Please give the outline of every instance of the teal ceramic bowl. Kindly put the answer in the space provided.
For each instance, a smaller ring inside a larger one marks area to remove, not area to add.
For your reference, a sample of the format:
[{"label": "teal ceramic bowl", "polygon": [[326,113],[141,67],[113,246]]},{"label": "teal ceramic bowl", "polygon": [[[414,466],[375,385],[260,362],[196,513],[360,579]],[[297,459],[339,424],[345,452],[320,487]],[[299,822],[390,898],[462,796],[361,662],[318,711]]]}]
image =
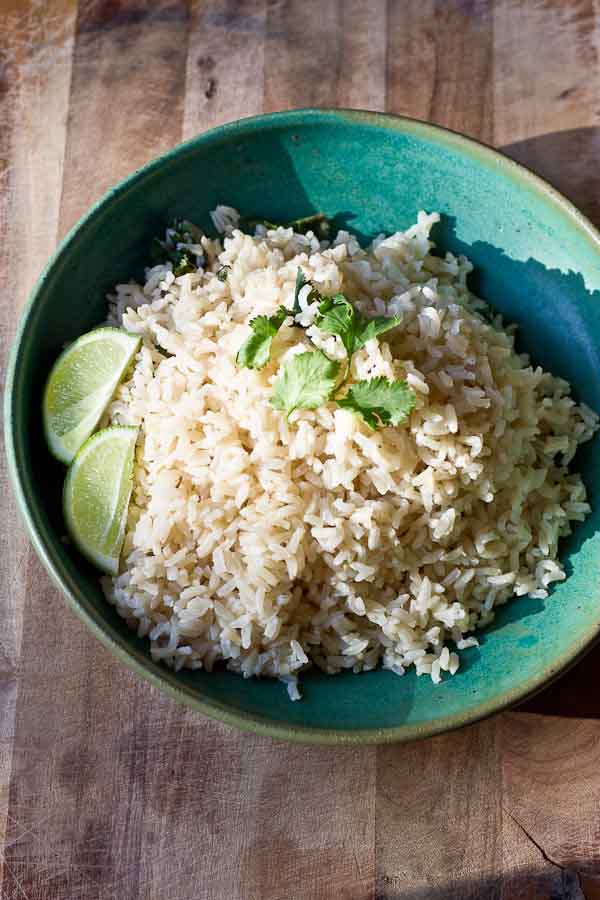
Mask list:
[{"label": "teal ceramic bowl", "polygon": [[174,215],[189,218],[210,230],[208,211],[220,202],[272,220],[286,220],[322,210],[366,240],[378,233],[407,228],[421,208],[444,214],[435,236],[440,249],[467,254],[476,266],[472,287],[519,327],[520,345],[535,361],[571,382],[577,399],[600,411],[600,235],[569,202],[533,174],[488,148],[456,134],[412,120],[356,111],[301,110],[239,121],[214,130],[180,146],[131,175],[99,201],[66,237],[40,278],[22,320],[9,366],[5,421],[11,477],[34,547],[75,611],[123,662],[170,696],[202,712],[236,726],[285,739],[337,744],[405,740],[441,732],[473,721],[520,701],[569,666],[593,643],[600,629],[600,474],[593,464],[599,441],[586,445],[576,461],[588,488],[594,512],[560,548],[568,575],[545,602],[522,598],[505,605],[479,647],[462,653],[461,671],[438,686],[411,673],[402,678],[385,671],[329,677],[311,672],[304,678],[302,702],[290,703],[283,685],[271,680],[245,680],[231,673],[175,673],[152,662],[145,640],[138,640],[101,596],[97,572],[63,542],[60,497],[65,470],[47,454],[41,428],[40,405],[44,380],[63,343],[100,324],[105,314],[105,292],[115,283],[142,272],[149,242]]}]

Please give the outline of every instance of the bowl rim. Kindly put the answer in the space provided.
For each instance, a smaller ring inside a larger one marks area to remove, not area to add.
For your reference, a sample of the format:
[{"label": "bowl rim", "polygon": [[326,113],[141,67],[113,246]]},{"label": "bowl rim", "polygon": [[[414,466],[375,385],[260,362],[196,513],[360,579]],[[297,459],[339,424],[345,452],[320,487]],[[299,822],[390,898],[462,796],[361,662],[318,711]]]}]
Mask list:
[{"label": "bowl rim", "polygon": [[4,400],[4,431],[9,478],[30,540],[39,558],[70,606],[99,640],[136,674],[173,699],[204,714],[245,731],[281,740],[326,745],[352,745],[402,742],[429,737],[473,723],[513,706],[543,689],[577,662],[600,637],[600,622],[568,646],[553,664],[519,686],[464,710],[432,721],[383,728],[353,729],[318,728],[275,721],[251,712],[236,710],[224,703],[205,697],[196,689],[177,681],[177,674],[167,669],[159,673],[151,668],[151,658],[132,649],[125,637],[93,609],[66,570],[41,522],[35,499],[25,483],[19,461],[22,456],[22,445],[16,432],[15,389],[24,340],[36,311],[37,300],[47,281],[81,230],[95,222],[109,203],[124,194],[134,185],[159,171],[166,162],[193,154],[198,146],[209,146],[226,138],[276,127],[291,127],[317,123],[348,123],[383,129],[390,129],[425,139],[468,156],[533,190],[537,196],[561,213],[600,256],[600,232],[574,204],[542,178],[489,145],[460,133],[425,121],[404,116],[358,109],[308,107],[242,118],[210,129],[178,144],[131,173],[103,194],[63,237],[39,276],[22,311],[8,359]]}]

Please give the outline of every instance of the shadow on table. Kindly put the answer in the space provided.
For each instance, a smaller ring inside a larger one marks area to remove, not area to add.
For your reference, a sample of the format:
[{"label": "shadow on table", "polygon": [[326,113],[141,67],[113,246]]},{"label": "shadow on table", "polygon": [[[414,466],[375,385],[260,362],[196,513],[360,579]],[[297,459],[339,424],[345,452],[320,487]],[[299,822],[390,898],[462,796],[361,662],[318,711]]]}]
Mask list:
[{"label": "shadow on table", "polygon": [[596,226],[600,226],[600,167],[598,163],[600,156],[600,127],[587,127],[549,133],[500,147],[503,153],[526,166],[548,181],[575,204]]},{"label": "shadow on table", "polygon": [[406,889],[402,884],[402,878],[379,877],[374,900],[531,900],[536,897],[545,900],[600,900],[600,877],[580,874],[578,870],[548,862],[545,867],[520,869],[500,875],[471,879],[455,879],[446,885],[434,887],[430,885]]},{"label": "shadow on table", "polygon": [[598,690],[598,674],[600,670],[600,646],[596,646],[577,664],[549,687],[517,707],[518,711],[547,715],[552,715],[579,718],[600,718],[600,696]]}]

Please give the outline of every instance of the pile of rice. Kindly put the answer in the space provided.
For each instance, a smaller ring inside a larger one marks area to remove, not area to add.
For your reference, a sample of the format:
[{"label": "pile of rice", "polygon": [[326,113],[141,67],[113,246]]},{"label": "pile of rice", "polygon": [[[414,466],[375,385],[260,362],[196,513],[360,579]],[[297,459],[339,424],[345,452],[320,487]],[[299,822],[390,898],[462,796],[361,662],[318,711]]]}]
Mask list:
[{"label": "pile of rice", "polygon": [[[169,264],[148,269],[145,285],[121,284],[110,298],[110,320],[144,337],[131,377],[120,388],[103,424],[140,425],[132,499],[119,576],[103,580],[107,597],[139,635],[150,637],[152,656],[172,666],[211,669],[219,659],[244,676],[271,675],[286,681],[291,699],[299,698],[297,673],[312,663],[329,673],[370,670],[380,664],[401,676],[409,666],[439,682],[443,672],[456,673],[460,650],[478,642],[471,632],[492,620],[495,607],[515,595],[546,598],[550,584],[566,577],[557,557],[557,541],[590,511],[581,477],[566,469],[576,450],[598,428],[598,416],[572,400],[568,383],[530,365],[528,356],[514,352],[514,327],[506,327],[466,287],[471,265],[466,258],[431,256],[430,228],[440,217],[420,212],[415,226],[361,247],[353,235],[342,230],[330,245],[283,227],[248,235],[237,229],[236,211],[222,206],[212,215],[225,236],[223,242],[206,239],[192,249],[204,265],[196,273],[175,277]],[[298,266],[325,296],[342,291],[366,314],[400,315],[402,324],[354,354],[351,378],[405,378],[416,394],[416,405],[405,425],[372,431],[357,416],[330,403],[316,410],[296,410],[288,419],[268,402],[280,367],[293,354],[320,346],[332,359],[345,357],[338,339],[310,326],[317,309],[301,291],[303,329],[283,325],[273,344],[272,360],[261,372],[238,367],[235,358],[253,316],[292,306]],[[215,275],[224,266],[230,267],[225,282]]]}]

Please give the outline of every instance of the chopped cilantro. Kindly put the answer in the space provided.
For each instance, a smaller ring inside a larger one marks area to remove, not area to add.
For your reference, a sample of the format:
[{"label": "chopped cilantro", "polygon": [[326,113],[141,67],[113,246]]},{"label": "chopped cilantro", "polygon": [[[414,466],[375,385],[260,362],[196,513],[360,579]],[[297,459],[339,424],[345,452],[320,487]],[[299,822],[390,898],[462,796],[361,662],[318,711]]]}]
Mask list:
[{"label": "chopped cilantro", "polygon": [[240,348],[236,357],[236,361],[239,366],[256,369],[262,368],[269,362],[272,340],[279,330],[289,312],[285,307],[280,306],[274,315],[269,316],[261,315],[252,319],[249,324],[253,332]]},{"label": "chopped cilantro", "polygon": [[322,213],[318,213],[308,216],[299,218],[285,222],[279,223],[263,218],[242,218],[241,223],[243,229],[253,231],[258,224],[269,230],[273,230],[279,227],[291,228],[297,233],[305,234],[309,231],[313,231],[319,240],[328,240],[331,235],[331,221]]},{"label": "chopped cilantro", "polygon": [[224,265],[216,272],[216,276],[220,282],[227,282],[228,275],[232,266]]},{"label": "chopped cilantro", "polygon": [[190,221],[183,219],[179,220],[175,219],[168,228],[167,235],[170,240],[177,246],[177,244],[199,244],[204,236],[202,230]]},{"label": "chopped cilantro", "polygon": [[350,386],[346,395],[336,401],[343,408],[348,409],[362,418],[371,428],[375,429],[380,425],[399,425],[405,422],[415,403],[415,393],[404,380],[391,381],[384,377],[380,376],[369,380],[358,381]]},{"label": "chopped cilantro", "polygon": [[292,411],[298,408],[314,409],[327,402],[335,389],[340,366],[336,361],[332,361],[320,351],[302,353],[294,356],[285,365],[282,373],[275,384],[275,391],[270,401],[276,409],[284,411],[288,417]]},{"label": "chopped cilantro", "polygon": [[193,253],[189,250],[189,246],[199,244],[203,236],[203,232],[195,225],[187,220],[176,220],[167,227],[165,239],[154,238],[151,248],[151,259],[155,265],[171,261],[173,273],[176,277],[187,273],[196,271],[198,267],[198,254]]},{"label": "chopped cilantro", "polygon": [[193,261],[190,253],[186,250],[184,251],[175,251],[179,254],[178,261],[173,263],[173,273],[176,277],[196,271],[197,267]]},{"label": "chopped cilantro", "polygon": [[264,218],[250,218],[242,217],[240,220],[240,227],[245,231],[254,231],[259,224],[268,230],[274,230],[281,226],[281,223],[276,223]]},{"label": "chopped cilantro", "polygon": [[322,213],[318,213],[312,215],[296,219],[286,223],[286,227],[292,227],[295,232],[305,234],[311,230],[319,240],[328,240],[331,235],[331,221]]}]

